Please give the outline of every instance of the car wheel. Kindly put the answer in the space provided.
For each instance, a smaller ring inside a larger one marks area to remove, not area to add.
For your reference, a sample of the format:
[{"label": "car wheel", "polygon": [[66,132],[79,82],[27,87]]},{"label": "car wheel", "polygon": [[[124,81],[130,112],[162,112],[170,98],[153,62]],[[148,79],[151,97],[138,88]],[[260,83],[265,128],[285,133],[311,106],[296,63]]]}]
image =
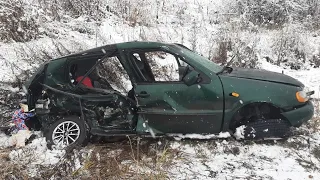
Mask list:
[{"label": "car wheel", "polygon": [[68,148],[72,148],[76,146],[80,146],[84,145],[87,140],[88,133],[86,127],[85,122],[81,121],[83,120],[69,118],[71,119],[62,119],[57,121],[50,126],[47,132],[45,135],[47,143],[47,147],[50,149],[54,148],[58,149],[62,149],[68,147]]},{"label": "car wheel", "polygon": [[291,127],[288,121],[280,119],[266,119],[264,120],[258,120],[239,127],[236,129],[235,136],[237,139],[254,140],[260,140],[277,139],[281,139],[287,137],[291,135]]}]

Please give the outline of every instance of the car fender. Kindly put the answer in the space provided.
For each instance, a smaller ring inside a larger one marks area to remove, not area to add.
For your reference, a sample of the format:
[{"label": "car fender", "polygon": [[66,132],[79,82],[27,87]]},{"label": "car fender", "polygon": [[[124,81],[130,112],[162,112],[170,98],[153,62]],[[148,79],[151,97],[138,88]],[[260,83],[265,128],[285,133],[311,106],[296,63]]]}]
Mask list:
[{"label": "car fender", "polygon": [[265,81],[240,78],[233,77],[221,76],[221,80],[223,84],[225,97],[225,102],[224,111],[225,109],[224,118],[224,124],[222,129],[224,130],[228,129],[231,121],[236,112],[245,106],[249,104],[256,103],[267,103],[282,110],[292,107],[298,106],[304,104],[298,102],[295,96],[296,92],[302,90],[302,87],[293,86],[285,84],[271,82]]}]

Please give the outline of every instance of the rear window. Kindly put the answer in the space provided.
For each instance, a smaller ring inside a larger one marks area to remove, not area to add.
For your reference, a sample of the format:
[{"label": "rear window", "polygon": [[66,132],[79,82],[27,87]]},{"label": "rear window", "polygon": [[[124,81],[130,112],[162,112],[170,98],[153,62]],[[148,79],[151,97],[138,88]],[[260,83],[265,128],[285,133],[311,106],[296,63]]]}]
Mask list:
[{"label": "rear window", "polygon": [[63,59],[58,59],[50,62],[48,65],[46,72],[45,84],[49,85],[50,86],[55,87],[59,84],[65,85],[63,84],[67,83],[66,69],[65,67],[67,58],[61,58]]}]

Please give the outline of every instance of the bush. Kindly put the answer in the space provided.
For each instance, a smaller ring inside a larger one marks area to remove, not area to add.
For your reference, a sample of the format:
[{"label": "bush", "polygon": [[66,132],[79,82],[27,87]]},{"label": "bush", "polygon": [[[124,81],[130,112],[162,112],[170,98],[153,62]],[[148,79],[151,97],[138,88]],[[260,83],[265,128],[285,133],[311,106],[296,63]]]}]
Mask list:
[{"label": "bush", "polygon": [[86,16],[96,20],[101,20],[105,15],[105,6],[104,1],[98,0],[88,0],[84,1],[80,0],[52,0],[46,1],[38,0],[40,5],[40,6],[44,8],[46,12],[50,12],[49,16],[50,15],[53,16],[57,20],[58,20],[62,19],[64,14],[68,15],[74,18],[77,18],[81,16]]},{"label": "bush", "polygon": [[[151,2],[146,0],[132,1],[128,0],[120,1],[116,0],[112,0],[108,3],[110,6],[109,11],[125,19],[129,24],[131,26],[141,25],[146,26],[150,26],[157,21],[158,16],[158,12],[157,8],[159,8],[161,3],[159,2]],[[162,2],[163,6],[166,2]]]},{"label": "bush", "polygon": [[257,68],[258,58],[258,52],[256,46],[259,40],[258,38],[258,34],[252,31],[243,31],[240,33],[242,27],[240,27],[242,22],[238,21],[239,22],[234,22],[223,25],[218,32],[216,39],[211,38],[208,42],[212,42],[216,45],[210,48],[209,53],[209,59],[221,65],[225,65],[231,58],[233,56],[235,56],[231,65],[235,67],[252,68]]},{"label": "bush", "polygon": [[283,29],[279,34],[275,36],[274,41],[273,50],[276,56],[276,61],[275,59],[274,64],[279,66],[279,65],[283,64],[291,68],[296,70],[301,69],[308,60],[306,55],[306,51],[307,45],[301,35],[302,30],[295,26],[290,26],[288,27]]},{"label": "bush", "polygon": [[319,8],[320,6],[320,2],[316,0],[294,0],[290,1],[282,0],[264,0],[260,1],[252,0],[238,0],[236,6],[230,9],[245,17],[246,20],[253,23],[255,25],[261,26],[274,29],[275,28],[281,28],[284,24],[289,23],[297,23],[295,22],[303,23],[307,27],[311,28],[316,29],[320,28],[320,12]]},{"label": "bush", "polygon": [[39,27],[36,21],[31,15],[29,16],[26,12],[24,8],[24,4],[22,0],[14,0],[9,3],[1,1],[0,2],[0,40],[5,42],[12,41],[22,42],[31,40],[36,38],[37,37],[39,32],[38,27]]},{"label": "bush", "polygon": [[238,1],[238,10],[241,15],[244,15],[248,18],[246,19],[256,25],[262,26],[277,27],[281,26],[288,21],[288,15],[284,5],[285,5],[284,2],[280,1],[278,3],[274,3],[266,0],[261,1],[249,0]]}]

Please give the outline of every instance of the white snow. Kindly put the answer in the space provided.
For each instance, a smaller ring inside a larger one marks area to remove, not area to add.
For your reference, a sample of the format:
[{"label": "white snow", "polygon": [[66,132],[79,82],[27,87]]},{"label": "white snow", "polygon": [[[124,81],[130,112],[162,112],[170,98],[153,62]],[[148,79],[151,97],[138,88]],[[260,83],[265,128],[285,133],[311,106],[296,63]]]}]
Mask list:
[{"label": "white snow", "polygon": [[15,149],[10,152],[9,156],[12,161],[22,164],[27,163],[31,165],[40,165],[38,164],[45,165],[50,165],[58,163],[61,157],[64,155],[65,151],[63,150],[51,150],[47,149],[46,142],[45,138],[41,137],[43,138],[38,138],[32,141],[32,143],[27,145],[24,147],[19,149]]},{"label": "white snow", "polygon": [[[289,25],[283,30],[258,28],[250,23],[251,30],[241,30],[239,25],[246,17],[231,12],[225,7],[233,7],[239,1],[229,0],[202,1],[198,0],[178,0],[176,1],[127,1],[133,9],[143,8],[147,10],[137,12],[137,26],[132,26],[130,18],[124,19],[120,16],[109,13],[99,22],[88,20],[86,16],[81,16],[73,19],[68,15],[64,15],[61,22],[52,20],[53,18],[47,15],[41,17],[40,31],[44,33],[40,38],[24,43],[18,42],[0,43],[0,82],[14,81],[22,70],[32,70],[38,66],[43,57],[40,53],[44,52],[53,58],[61,56],[55,48],[59,46],[65,55],[68,51],[73,52],[113,43],[137,40],[143,40],[181,43],[207,57],[214,59],[214,53],[218,51],[219,43],[223,41],[234,40],[235,50],[239,44],[253,49],[257,56],[259,68],[275,72],[283,73],[296,78],[306,85],[306,90],[315,90],[314,98],[320,98],[320,68],[311,68],[307,63],[302,70],[292,70],[283,65],[276,66],[266,61],[265,57],[269,57],[273,60],[278,60],[277,47],[282,32],[292,37],[288,39],[302,41],[297,45],[297,49],[304,49],[307,58],[319,56],[320,33],[303,29],[297,24]],[[312,152],[320,143],[320,135],[319,130],[310,134],[290,138],[286,141],[273,144],[265,143],[257,143],[246,144],[240,141],[231,140],[229,132],[223,132],[218,135],[210,134],[206,135],[194,134],[174,134],[178,140],[187,139],[198,139],[209,140],[205,142],[187,141],[175,141],[168,143],[175,153],[170,159],[174,162],[166,171],[170,179],[293,179],[320,179],[320,161]],[[19,164],[25,164],[31,174],[36,174],[38,165],[56,165],[66,153],[62,150],[49,150],[46,146],[45,138],[40,136],[24,147],[11,149],[10,137],[0,132],[0,150],[8,151],[10,161]],[[28,0],[22,2],[28,2],[33,11],[28,16],[43,14],[44,10],[35,5]],[[234,136],[238,139],[243,139],[245,125],[236,130]],[[19,92],[18,88],[1,84],[0,88],[14,92]],[[108,4],[113,5],[120,4],[115,9],[128,8],[128,6],[121,7],[121,1],[110,0]],[[74,162],[76,170],[82,166],[81,158],[77,157]],[[131,89],[131,84],[128,79],[124,78],[126,89]],[[153,130],[143,123],[144,127],[154,136]],[[131,158],[118,163],[124,164],[133,162]],[[119,151],[110,151],[110,156],[115,156]],[[98,161],[103,158],[103,154],[96,154]],[[89,33],[82,33],[77,29],[84,29]],[[168,64],[168,62],[161,61],[160,65]],[[165,145],[160,140],[157,145]],[[288,1],[287,5],[296,4]],[[34,63],[29,60],[40,60]],[[238,62],[244,63],[245,59]],[[178,73],[173,77],[178,78]],[[130,16],[129,13],[122,16]],[[23,30],[19,25],[19,31]],[[139,166],[134,163],[135,167]]]},{"label": "white snow", "polygon": [[14,88],[10,86],[2,86],[4,85],[0,86],[0,89],[7,90],[11,91],[16,93],[19,92],[19,88]]},{"label": "white snow", "polygon": [[244,125],[241,126],[237,128],[236,127],[236,132],[234,134],[235,138],[238,139],[244,139],[244,135],[246,126]]},{"label": "white snow", "polygon": [[227,138],[231,136],[229,132],[220,132],[217,137],[220,138]]},{"label": "white snow", "polygon": [[305,166],[310,162],[319,164],[319,160],[312,157],[307,151],[294,149],[285,147],[280,144],[271,145],[259,144],[246,145],[239,142],[229,142],[225,143],[216,141],[214,147],[210,142],[198,144],[192,147],[188,144],[176,142],[171,145],[171,148],[181,151],[180,157],[173,161],[175,164],[170,171],[171,178],[176,179],[225,179],[229,180],[234,179],[290,179],[294,180],[309,179],[309,175],[316,179],[320,179],[320,172],[315,169],[306,169],[301,161],[305,161]]},{"label": "white snow", "polygon": [[11,146],[10,140],[10,136],[5,135],[4,133],[0,133],[0,149],[6,148]]},{"label": "white snow", "polygon": [[[9,152],[8,156],[10,160],[14,163],[20,164],[21,165],[26,164],[28,167],[28,169],[30,176],[35,176],[37,173],[37,167],[40,165],[46,166],[49,165],[53,165],[57,164],[60,160],[61,157],[65,154],[65,150],[51,150],[47,149],[45,138],[41,137],[39,137],[35,139],[30,143],[23,147],[16,148],[10,151]],[[12,147],[13,144],[10,136],[5,135],[4,133],[0,133],[0,148],[4,152],[8,147]],[[41,136],[41,132],[34,132],[37,136]]]},{"label": "white snow", "polygon": [[223,138],[227,138],[231,136],[229,132],[220,132],[218,135],[214,134],[183,134],[171,133],[166,135],[173,137],[177,140],[186,139],[212,139]]}]

